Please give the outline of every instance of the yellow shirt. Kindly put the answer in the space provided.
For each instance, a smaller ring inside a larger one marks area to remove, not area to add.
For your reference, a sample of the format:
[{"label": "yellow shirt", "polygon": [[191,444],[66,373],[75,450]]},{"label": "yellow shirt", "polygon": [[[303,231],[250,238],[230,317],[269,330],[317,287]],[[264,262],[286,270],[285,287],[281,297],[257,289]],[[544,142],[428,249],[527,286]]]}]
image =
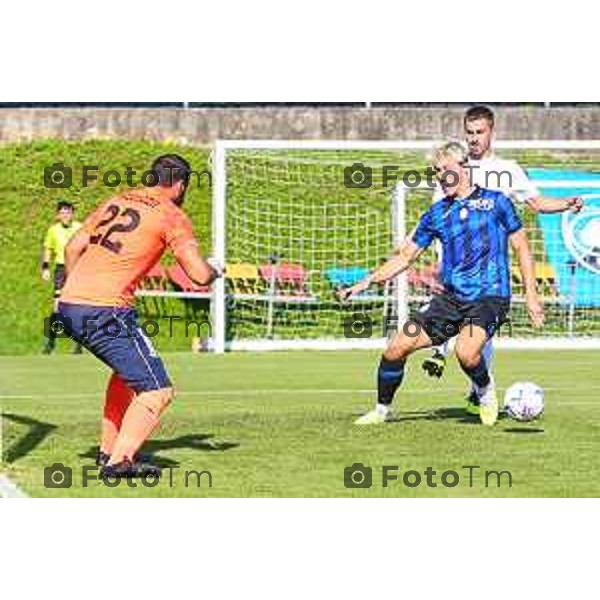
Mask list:
[{"label": "yellow shirt", "polygon": [[53,254],[54,262],[56,264],[64,265],[64,251],[68,242],[75,232],[81,227],[81,222],[73,221],[70,226],[66,227],[60,222],[56,223],[49,228],[46,235],[44,243],[44,247]]}]

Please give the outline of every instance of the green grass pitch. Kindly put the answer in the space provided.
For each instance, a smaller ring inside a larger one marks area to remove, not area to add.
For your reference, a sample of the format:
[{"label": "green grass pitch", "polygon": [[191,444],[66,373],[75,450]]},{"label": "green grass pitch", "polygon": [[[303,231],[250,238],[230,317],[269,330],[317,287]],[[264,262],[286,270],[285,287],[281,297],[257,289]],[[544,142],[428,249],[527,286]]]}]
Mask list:
[{"label": "green grass pitch", "polygon": [[[146,446],[164,466],[173,467],[173,488],[166,477],[155,487],[107,487],[92,479],[87,488],[82,487],[82,470],[95,450],[107,370],[90,356],[0,357],[3,462],[0,471],[31,496],[181,497],[276,496],[308,497],[451,496],[459,497],[600,496],[600,401],[600,352],[497,352],[496,375],[502,392],[512,381],[533,380],[546,389],[546,412],[542,419],[529,424],[503,419],[491,430],[462,413],[462,397],[466,383],[453,357],[442,382],[432,382],[420,372],[420,355],[412,358],[404,387],[396,398],[397,420],[376,428],[356,428],[353,419],[372,405],[374,376],[378,355],[374,352],[319,353],[313,352],[214,355],[166,354],[165,358],[179,394],[156,437]],[[43,468],[60,462],[73,468],[72,489],[45,489]],[[344,485],[344,469],[357,462],[372,467],[373,488],[348,490]],[[421,486],[412,489],[403,484],[403,474],[411,469],[422,473]],[[398,466],[397,480],[382,488],[382,465]],[[450,470],[458,472],[461,482],[454,488],[442,486],[441,474]],[[499,489],[494,475],[485,484],[485,471],[510,471],[512,488],[504,475]],[[185,471],[211,472],[212,488],[206,473],[200,479],[200,488],[191,474],[185,487]],[[424,473],[428,466],[436,472],[437,488],[429,487]],[[470,483],[466,465],[479,466]]]}]

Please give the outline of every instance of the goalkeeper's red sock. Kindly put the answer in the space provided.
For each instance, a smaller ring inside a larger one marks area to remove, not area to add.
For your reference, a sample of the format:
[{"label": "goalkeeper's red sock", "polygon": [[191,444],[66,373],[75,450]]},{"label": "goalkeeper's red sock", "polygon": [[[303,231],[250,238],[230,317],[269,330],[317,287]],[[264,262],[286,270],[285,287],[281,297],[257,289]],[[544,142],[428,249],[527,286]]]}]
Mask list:
[{"label": "goalkeeper's red sock", "polygon": [[132,401],[135,396],[135,392],[125,384],[125,382],[114,372],[107,387],[102,426],[101,446],[100,451],[108,455],[111,455],[121,427],[124,416]]}]

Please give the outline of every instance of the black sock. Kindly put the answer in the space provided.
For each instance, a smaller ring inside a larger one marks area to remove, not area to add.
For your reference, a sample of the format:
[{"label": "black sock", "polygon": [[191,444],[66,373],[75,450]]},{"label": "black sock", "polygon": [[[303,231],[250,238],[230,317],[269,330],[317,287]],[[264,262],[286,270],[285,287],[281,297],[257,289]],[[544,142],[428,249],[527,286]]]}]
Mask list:
[{"label": "black sock", "polygon": [[487,368],[485,360],[482,357],[478,365],[474,368],[470,368],[466,367],[461,363],[461,367],[464,372],[476,386],[481,389],[488,386],[490,382],[489,372]]},{"label": "black sock", "polygon": [[378,371],[378,404],[389,406],[393,401],[394,395],[401,384],[404,377],[406,359],[392,361],[388,361],[385,357],[382,357]]}]

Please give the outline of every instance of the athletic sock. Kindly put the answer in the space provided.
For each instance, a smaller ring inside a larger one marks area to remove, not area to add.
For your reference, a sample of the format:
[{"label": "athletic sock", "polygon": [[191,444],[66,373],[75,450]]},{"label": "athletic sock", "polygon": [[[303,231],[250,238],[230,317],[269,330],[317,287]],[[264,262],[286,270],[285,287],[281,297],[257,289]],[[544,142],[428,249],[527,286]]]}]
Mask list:
[{"label": "athletic sock", "polygon": [[392,403],[396,392],[403,380],[405,369],[406,359],[390,361],[382,357],[378,370],[378,405],[384,406],[388,408]]},{"label": "athletic sock", "polygon": [[108,455],[111,455],[122,424],[124,416],[132,401],[135,396],[135,392],[125,384],[125,383],[117,374],[113,374],[107,387],[102,426],[101,451]]},{"label": "athletic sock", "polygon": [[493,361],[494,351],[492,340],[491,339],[486,342],[482,352],[482,355],[485,361],[486,366],[488,370],[491,370]]},{"label": "athletic sock", "polygon": [[[494,349],[493,344],[491,339],[486,342],[486,343],[482,351],[482,356],[486,366],[489,373],[492,371],[492,366],[494,354]],[[475,383],[472,381],[471,393],[477,393],[478,391]]]},{"label": "athletic sock", "polygon": [[461,362],[461,367],[463,371],[470,379],[479,391],[480,390],[487,387],[491,381],[489,373],[484,359],[482,357],[477,366],[471,368],[465,367]]}]

